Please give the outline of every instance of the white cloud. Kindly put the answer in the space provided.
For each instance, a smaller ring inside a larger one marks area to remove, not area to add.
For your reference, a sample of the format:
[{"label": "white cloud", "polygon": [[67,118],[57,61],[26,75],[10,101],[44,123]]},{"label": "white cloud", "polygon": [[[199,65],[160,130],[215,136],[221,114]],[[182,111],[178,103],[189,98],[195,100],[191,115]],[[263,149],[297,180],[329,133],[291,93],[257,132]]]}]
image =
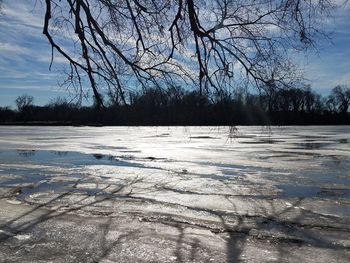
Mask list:
[{"label": "white cloud", "polygon": [[21,24],[27,27],[30,27],[38,29],[42,29],[43,24],[44,10],[42,5],[36,5],[41,1],[32,1],[34,0],[26,1],[21,1],[5,0],[4,3],[3,12],[5,17],[14,21],[19,24]]},{"label": "white cloud", "polygon": [[[48,52],[40,54],[39,54],[35,56],[35,59],[39,62],[43,62],[47,64],[48,66],[50,62],[51,64],[51,54]],[[68,64],[67,59],[66,60],[63,56],[57,55],[55,55],[54,58],[53,63],[56,64]]]},{"label": "white cloud", "polygon": [[28,48],[26,48],[22,46],[20,46],[14,43],[6,43],[0,42],[0,52],[7,53],[11,53],[24,54],[28,52],[29,51]]}]

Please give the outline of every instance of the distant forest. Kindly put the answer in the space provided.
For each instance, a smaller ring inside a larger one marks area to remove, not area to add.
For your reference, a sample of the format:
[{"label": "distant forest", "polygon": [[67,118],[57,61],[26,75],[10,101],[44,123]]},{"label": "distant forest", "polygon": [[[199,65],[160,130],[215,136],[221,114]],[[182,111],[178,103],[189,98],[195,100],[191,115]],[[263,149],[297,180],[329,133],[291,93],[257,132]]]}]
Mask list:
[{"label": "distant forest", "polygon": [[210,95],[201,94],[197,91],[188,91],[178,87],[173,87],[166,89],[151,88],[139,93],[130,93],[128,103],[122,103],[118,97],[109,96],[109,101],[103,109],[92,106],[88,107],[69,102],[65,99],[59,98],[52,100],[47,106],[34,106],[34,97],[27,95],[19,96],[16,100],[17,110],[6,107],[0,107],[0,124],[53,125],[327,125],[350,124],[350,113],[348,112],[350,104],[350,88],[346,86],[336,86],[328,97],[322,97],[310,88],[294,88],[266,91],[262,94],[251,94],[247,92],[238,92],[233,95],[222,92]]}]

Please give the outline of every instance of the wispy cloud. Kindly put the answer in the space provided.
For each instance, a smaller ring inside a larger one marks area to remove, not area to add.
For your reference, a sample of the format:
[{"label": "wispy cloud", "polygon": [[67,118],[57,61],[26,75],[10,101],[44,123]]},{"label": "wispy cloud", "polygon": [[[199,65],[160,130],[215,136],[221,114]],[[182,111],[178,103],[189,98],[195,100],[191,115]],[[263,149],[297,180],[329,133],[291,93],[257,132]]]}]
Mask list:
[{"label": "wispy cloud", "polygon": [[20,54],[27,53],[29,50],[26,48],[13,43],[1,43],[0,41],[0,52],[7,53],[15,53]]},{"label": "wispy cloud", "polygon": [[4,0],[4,14],[6,17],[19,25],[29,28],[29,27],[41,30],[43,25],[44,10],[42,4],[38,1],[33,0],[27,1],[22,1]]}]

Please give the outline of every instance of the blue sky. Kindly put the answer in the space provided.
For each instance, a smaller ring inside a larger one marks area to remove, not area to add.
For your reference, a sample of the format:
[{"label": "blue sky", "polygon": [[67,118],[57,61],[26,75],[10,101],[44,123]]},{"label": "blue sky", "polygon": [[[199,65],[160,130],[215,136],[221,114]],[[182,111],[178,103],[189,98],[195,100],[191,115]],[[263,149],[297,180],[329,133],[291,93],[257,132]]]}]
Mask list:
[{"label": "blue sky", "polygon": [[[46,39],[42,33],[43,15],[44,6],[39,1],[31,0],[4,0],[4,9],[0,15],[0,106],[14,105],[14,101],[17,96],[25,93],[34,96],[36,104],[42,105],[59,96],[74,96],[57,84],[62,77],[62,72],[66,64],[62,58],[57,58],[50,72],[49,69],[51,49]],[[349,6],[338,11],[334,19],[327,22],[326,27],[332,37],[331,41],[321,40],[317,49],[298,55],[295,61],[305,70],[305,75],[314,90],[324,95],[328,95],[332,87],[338,84],[350,84],[350,10]]]}]

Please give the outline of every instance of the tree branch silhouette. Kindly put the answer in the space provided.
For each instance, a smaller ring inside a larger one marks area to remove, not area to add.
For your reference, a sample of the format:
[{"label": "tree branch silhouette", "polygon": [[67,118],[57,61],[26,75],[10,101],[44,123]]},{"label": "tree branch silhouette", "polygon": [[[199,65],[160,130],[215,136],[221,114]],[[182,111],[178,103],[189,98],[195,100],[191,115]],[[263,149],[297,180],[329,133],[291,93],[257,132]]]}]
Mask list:
[{"label": "tree branch silhouette", "polygon": [[106,89],[108,94],[114,93],[126,104],[125,92],[139,85],[144,89],[151,86],[160,88],[170,86],[183,84],[198,87],[201,94],[226,90],[243,79],[258,87],[273,86],[291,86],[299,77],[288,56],[290,49],[305,49],[314,45],[317,36],[322,34],[320,28],[321,22],[335,6],[332,1],[324,0],[313,1],[287,0],[250,1],[228,0],[199,1],[191,0],[168,1],[108,0],[71,0],[61,1],[45,0],[46,8],[43,31],[54,52],[61,54],[71,65],[67,80],[79,82],[80,87],[86,77],[92,89],[97,107],[103,107],[103,94]]}]

